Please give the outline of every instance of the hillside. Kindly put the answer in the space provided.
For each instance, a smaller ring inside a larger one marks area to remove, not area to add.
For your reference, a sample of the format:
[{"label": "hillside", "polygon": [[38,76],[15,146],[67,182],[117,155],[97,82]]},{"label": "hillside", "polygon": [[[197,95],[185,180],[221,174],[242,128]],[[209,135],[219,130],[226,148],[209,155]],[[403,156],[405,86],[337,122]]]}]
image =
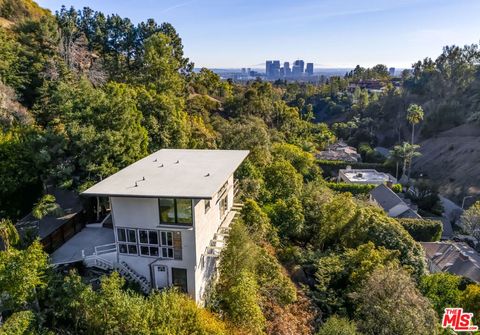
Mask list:
[{"label": "hillside", "polygon": [[443,132],[420,143],[421,147],[422,156],[416,159],[413,167],[416,172],[423,173],[439,184],[441,193],[460,203],[465,195],[480,195],[480,127],[468,124],[465,124]]},{"label": "hillside", "polygon": [[25,18],[35,19],[39,19],[41,17],[50,13],[48,10],[41,8],[38,4],[31,0],[0,0],[0,18],[6,19],[8,21],[0,20],[0,26],[4,26],[4,23],[10,21],[16,21],[21,20]]}]

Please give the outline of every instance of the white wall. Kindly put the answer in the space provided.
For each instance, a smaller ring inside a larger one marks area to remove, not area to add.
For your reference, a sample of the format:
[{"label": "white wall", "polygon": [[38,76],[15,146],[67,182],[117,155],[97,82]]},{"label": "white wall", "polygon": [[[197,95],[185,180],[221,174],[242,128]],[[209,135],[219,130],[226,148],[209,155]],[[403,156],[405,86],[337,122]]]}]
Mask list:
[{"label": "white wall", "polygon": [[[159,218],[158,199],[154,198],[139,198],[113,197],[110,199],[112,207],[114,230],[118,227],[149,229],[165,231],[180,231],[182,235],[182,260],[175,260],[167,259],[155,262],[167,266],[168,270],[169,283],[172,284],[171,267],[187,269],[187,282],[188,292],[193,298],[195,295],[195,229],[195,216],[192,228],[175,227],[167,227],[159,225]],[[150,265],[159,258],[146,256],[118,254],[119,262],[124,261],[134,270],[143,276],[151,282]],[[117,242],[116,230],[115,235]]]},{"label": "white wall", "polygon": [[[210,278],[212,269],[207,266],[201,267],[201,256],[206,252],[206,248],[210,246],[211,242],[221,223],[220,212],[217,194],[216,194],[210,203],[210,210],[205,214],[205,201],[203,200],[195,201],[195,211],[196,224],[195,228],[196,232],[196,263],[197,267],[195,276],[196,280],[196,301],[201,301],[202,296]],[[233,184],[234,180],[233,175],[228,179],[228,210],[233,206]],[[207,264],[208,259],[204,257],[204,264]]]},{"label": "white wall", "polygon": [[[114,228],[118,227],[178,231],[182,232],[182,260],[163,260],[159,261],[154,257],[119,254],[119,262],[124,261],[134,270],[151,282],[150,266],[153,262],[167,266],[169,275],[169,283],[172,283],[171,268],[174,267],[187,269],[187,278],[188,292],[198,302],[200,301],[208,280],[212,274],[212,266],[201,266],[201,258],[210,244],[221,223],[218,199],[216,193],[210,203],[210,208],[205,214],[205,200],[193,200],[194,223],[192,228],[188,229],[177,227],[167,227],[159,225],[159,217],[158,198],[144,198],[112,197],[111,202]],[[233,175],[228,178],[228,209],[232,208],[234,200],[233,196],[234,192],[233,186],[234,180]],[[209,260],[205,258],[203,264],[207,264]]]}]

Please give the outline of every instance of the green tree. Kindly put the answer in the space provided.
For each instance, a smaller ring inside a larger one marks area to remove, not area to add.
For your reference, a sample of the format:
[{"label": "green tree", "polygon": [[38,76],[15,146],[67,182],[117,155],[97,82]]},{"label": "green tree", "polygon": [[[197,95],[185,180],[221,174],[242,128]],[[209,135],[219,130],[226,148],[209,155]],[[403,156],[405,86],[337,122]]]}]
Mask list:
[{"label": "green tree", "polygon": [[414,104],[412,104],[408,107],[407,112],[407,118],[408,122],[412,125],[412,139],[411,144],[414,145],[414,137],[415,125],[422,121],[424,117],[424,113],[422,107],[418,105]]},{"label": "green tree", "polygon": [[409,142],[405,142],[401,145],[396,145],[391,152],[392,157],[394,157],[403,161],[402,175],[405,176],[406,171],[408,166],[408,181],[410,177],[411,166],[413,158],[418,157],[422,154],[417,151],[421,147],[418,145],[414,145],[407,143]]},{"label": "green tree", "polygon": [[18,250],[10,247],[7,251],[0,251],[0,296],[2,296],[2,306],[6,309],[14,309],[22,307],[29,303],[36,303],[37,299],[37,288],[42,287],[46,284],[44,275],[48,264],[47,255],[43,250],[41,245],[37,240],[25,250]]},{"label": "green tree", "polygon": [[286,199],[292,196],[296,196],[300,195],[303,182],[302,177],[288,161],[283,160],[279,160],[266,167],[264,174],[266,186],[268,190],[271,194],[273,199]]},{"label": "green tree", "polygon": [[249,231],[250,235],[255,242],[261,242],[266,240],[269,235],[272,236],[272,228],[270,224],[270,220],[268,216],[261,208],[253,199],[247,199],[244,201],[244,205],[241,211],[241,216],[242,220]]},{"label": "green tree", "polygon": [[4,248],[7,252],[11,246],[15,246],[20,240],[19,235],[14,225],[10,220],[6,219],[0,219],[0,239],[3,243]]},{"label": "green tree", "polygon": [[359,332],[357,331],[357,327],[354,321],[350,321],[349,319],[340,317],[334,315],[334,316],[329,317],[325,323],[323,323],[316,335],[359,335]]},{"label": "green tree", "polygon": [[439,318],[443,316],[445,308],[454,308],[460,306],[462,293],[460,288],[462,280],[459,276],[447,273],[434,273],[422,277],[420,283],[419,288],[422,294],[430,300]]},{"label": "green tree", "polygon": [[0,335],[34,335],[38,333],[34,330],[35,316],[32,311],[19,311],[21,312],[16,312],[9,317],[3,325],[0,325]]},{"label": "green tree", "polygon": [[318,259],[315,265],[316,269],[315,275],[316,283],[315,299],[322,309],[322,311],[328,315],[333,313],[344,314],[352,314],[354,305],[349,295],[361,285],[373,271],[380,267],[383,267],[398,263],[398,252],[388,250],[382,247],[376,248],[374,244],[370,242],[355,249],[346,249],[343,253],[331,252]]},{"label": "green tree", "polygon": [[480,285],[476,284],[469,284],[461,294],[461,301],[460,306],[462,306],[466,312],[473,313],[475,320],[474,324],[478,324],[480,309]]},{"label": "green tree", "polygon": [[303,207],[297,197],[292,196],[287,199],[279,199],[272,205],[267,208],[267,211],[274,227],[278,229],[281,236],[295,240],[294,239],[301,237],[304,230],[304,220]]},{"label": "green tree", "polygon": [[258,302],[258,285],[253,275],[245,271],[242,271],[237,279],[237,282],[224,295],[225,312],[232,323],[241,328],[246,330],[251,334],[262,334],[265,324],[265,320]]},{"label": "green tree", "polygon": [[355,316],[360,331],[366,334],[394,334],[399,335],[406,334],[430,334],[434,333],[437,326],[437,320],[435,311],[431,307],[429,301],[421,295],[407,271],[397,267],[388,267],[375,270],[359,289],[352,295],[358,307]]},{"label": "green tree", "polygon": [[466,232],[472,236],[478,241],[480,241],[480,201],[478,201],[475,203],[463,213],[461,218],[463,227]]}]

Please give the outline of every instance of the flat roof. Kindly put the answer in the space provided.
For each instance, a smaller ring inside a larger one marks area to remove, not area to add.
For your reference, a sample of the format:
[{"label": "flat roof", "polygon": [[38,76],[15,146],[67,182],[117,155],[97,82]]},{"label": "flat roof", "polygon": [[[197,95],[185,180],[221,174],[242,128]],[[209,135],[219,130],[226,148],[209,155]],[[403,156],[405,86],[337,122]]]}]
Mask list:
[{"label": "flat roof", "polygon": [[81,194],[92,196],[154,197],[169,197],[211,199],[214,195],[234,172],[249,154],[249,150],[207,150],[185,149],[162,149],[132,164],[91,187]]},{"label": "flat roof", "polygon": [[339,171],[348,179],[352,182],[365,182],[380,183],[384,182],[391,181],[395,183],[397,182],[394,177],[387,173],[379,172],[373,169],[340,169]]}]

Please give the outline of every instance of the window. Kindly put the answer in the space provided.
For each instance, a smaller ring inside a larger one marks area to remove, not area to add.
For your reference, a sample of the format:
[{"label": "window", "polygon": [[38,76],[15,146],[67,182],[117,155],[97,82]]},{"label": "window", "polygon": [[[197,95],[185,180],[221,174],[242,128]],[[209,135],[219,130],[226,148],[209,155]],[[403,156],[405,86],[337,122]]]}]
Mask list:
[{"label": "window", "polygon": [[133,229],[117,228],[117,237],[119,244],[119,252],[123,254],[138,254],[138,252],[136,230]]},{"label": "window", "polygon": [[172,268],[172,282],[173,286],[180,288],[183,292],[187,293],[187,271],[186,269],[176,268]]},{"label": "window", "polygon": [[191,199],[183,199],[161,198],[159,201],[160,223],[165,224],[177,224],[190,225],[193,223],[192,214],[192,203]]},{"label": "window", "polygon": [[205,208],[205,213],[207,213],[210,208],[211,204],[210,206],[210,200],[204,200]]},{"label": "window", "polygon": [[225,215],[227,213],[228,207],[228,195],[226,195],[220,201],[219,203],[220,215],[221,220]]},{"label": "window", "polygon": [[174,257],[174,249],[173,236],[173,232],[162,231],[161,234],[161,257],[166,258],[173,259]]},{"label": "window", "polygon": [[175,200],[173,199],[169,199],[163,198],[159,200],[160,214],[160,222],[163,223],[174,223],[176,222],[175,217]]},{"label": "window", "polygon": [[159,257],[180,260],[182,259],[182,235],[180,231],[162,231],[139,229],[139,230],[123,228],[117,228],[117,238],[119,253],[124,254],[138,254],[142,256]]},{"label": "window", "polygon": [[158,257],[159,255],[158,231],[143,230],[139,230],[139,244],[140,254],[145,256],[149,256]]},{"label": "window", "polygon": [[192,203],[190,199],[176,199],[177,219],[177,223],[186,224],[192,224]]}]

